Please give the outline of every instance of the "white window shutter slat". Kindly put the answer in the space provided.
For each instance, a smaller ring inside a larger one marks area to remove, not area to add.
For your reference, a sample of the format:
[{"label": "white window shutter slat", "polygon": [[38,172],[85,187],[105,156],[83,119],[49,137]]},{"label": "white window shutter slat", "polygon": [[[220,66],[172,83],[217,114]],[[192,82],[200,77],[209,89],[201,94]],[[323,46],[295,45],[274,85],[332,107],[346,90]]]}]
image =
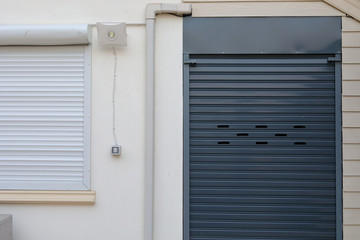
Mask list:
[{"label": "white window shutter slat", "polygon": [[80,46],[0,47],[0,189],[29,190],[86,190],[90,188],[90,158],[89,154],[90,116],[90,59],[88,46]]}]

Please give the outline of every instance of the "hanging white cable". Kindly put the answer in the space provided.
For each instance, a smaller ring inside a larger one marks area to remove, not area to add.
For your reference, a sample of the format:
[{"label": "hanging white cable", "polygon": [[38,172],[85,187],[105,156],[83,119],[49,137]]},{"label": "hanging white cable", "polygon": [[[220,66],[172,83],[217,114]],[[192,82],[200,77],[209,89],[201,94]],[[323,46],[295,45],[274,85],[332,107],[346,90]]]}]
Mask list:
[{"label": "hanging white cable", "polygon": [[116,93],[116,89],[117,65],[117,56],[116,51],[114,47],[112,47],[114,55],[114,68],[113,81],[113,85],[112,102],[112,108],[113,120],[112,118],[113,124],[113,136],[115,145],[118,145],[117,137],[116,132],[116,120],[115,103],[116,103],[115,99]]}]

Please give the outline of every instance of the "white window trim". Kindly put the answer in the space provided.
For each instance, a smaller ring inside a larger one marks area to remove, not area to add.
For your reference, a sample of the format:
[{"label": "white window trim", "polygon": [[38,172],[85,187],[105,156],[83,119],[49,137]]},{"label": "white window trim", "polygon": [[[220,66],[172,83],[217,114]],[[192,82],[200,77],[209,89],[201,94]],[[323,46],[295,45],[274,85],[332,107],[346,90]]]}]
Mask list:
[{"label": "white window trim", "polygon": [[84,98],[85,107],[84,110],[84,165],[83,178],[84,182],[83,183],[86,190],[91,190],[91,45],[87,45],[85,48],[84,71],[85,76],[84,77],[84,82],[88,82],[85,84],[84,91],[85,91]]}]

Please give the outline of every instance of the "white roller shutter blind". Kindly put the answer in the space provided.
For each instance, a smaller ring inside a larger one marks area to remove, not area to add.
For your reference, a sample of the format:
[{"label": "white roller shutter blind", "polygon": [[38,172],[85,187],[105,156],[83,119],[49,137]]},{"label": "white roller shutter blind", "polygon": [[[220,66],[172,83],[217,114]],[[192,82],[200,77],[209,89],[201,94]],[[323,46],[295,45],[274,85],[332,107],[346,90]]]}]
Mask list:
[{"label": "white roller shutter blind", "polygon": [[88,46],[78,45],[79,46],[4,47],[0,47],[0,189],[51,190],[86,190],[90,188],[90,158],[89,154],[90,116],[90,51]]}]

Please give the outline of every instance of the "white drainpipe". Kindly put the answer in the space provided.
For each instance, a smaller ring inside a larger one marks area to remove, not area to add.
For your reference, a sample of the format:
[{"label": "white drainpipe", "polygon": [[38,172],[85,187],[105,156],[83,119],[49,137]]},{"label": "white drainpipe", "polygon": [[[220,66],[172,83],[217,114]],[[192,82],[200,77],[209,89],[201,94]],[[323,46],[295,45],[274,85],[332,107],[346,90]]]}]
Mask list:
[{"label": "white drainpipe", "polygon": [[154,91],[155,69],[155,20],[157,14],[173,14],[177,16],[190,15],[192,10],[191,4],[173,4],[157,3],[155,4],[148,4],[146,7],[146,13],[145,17],[146,23],[146,103],[145,107],[146,109],[145,118],[146,122],[145,129],[145,208],[144,231],[144,240],[153,240],[153,229],[154,195]]}]

